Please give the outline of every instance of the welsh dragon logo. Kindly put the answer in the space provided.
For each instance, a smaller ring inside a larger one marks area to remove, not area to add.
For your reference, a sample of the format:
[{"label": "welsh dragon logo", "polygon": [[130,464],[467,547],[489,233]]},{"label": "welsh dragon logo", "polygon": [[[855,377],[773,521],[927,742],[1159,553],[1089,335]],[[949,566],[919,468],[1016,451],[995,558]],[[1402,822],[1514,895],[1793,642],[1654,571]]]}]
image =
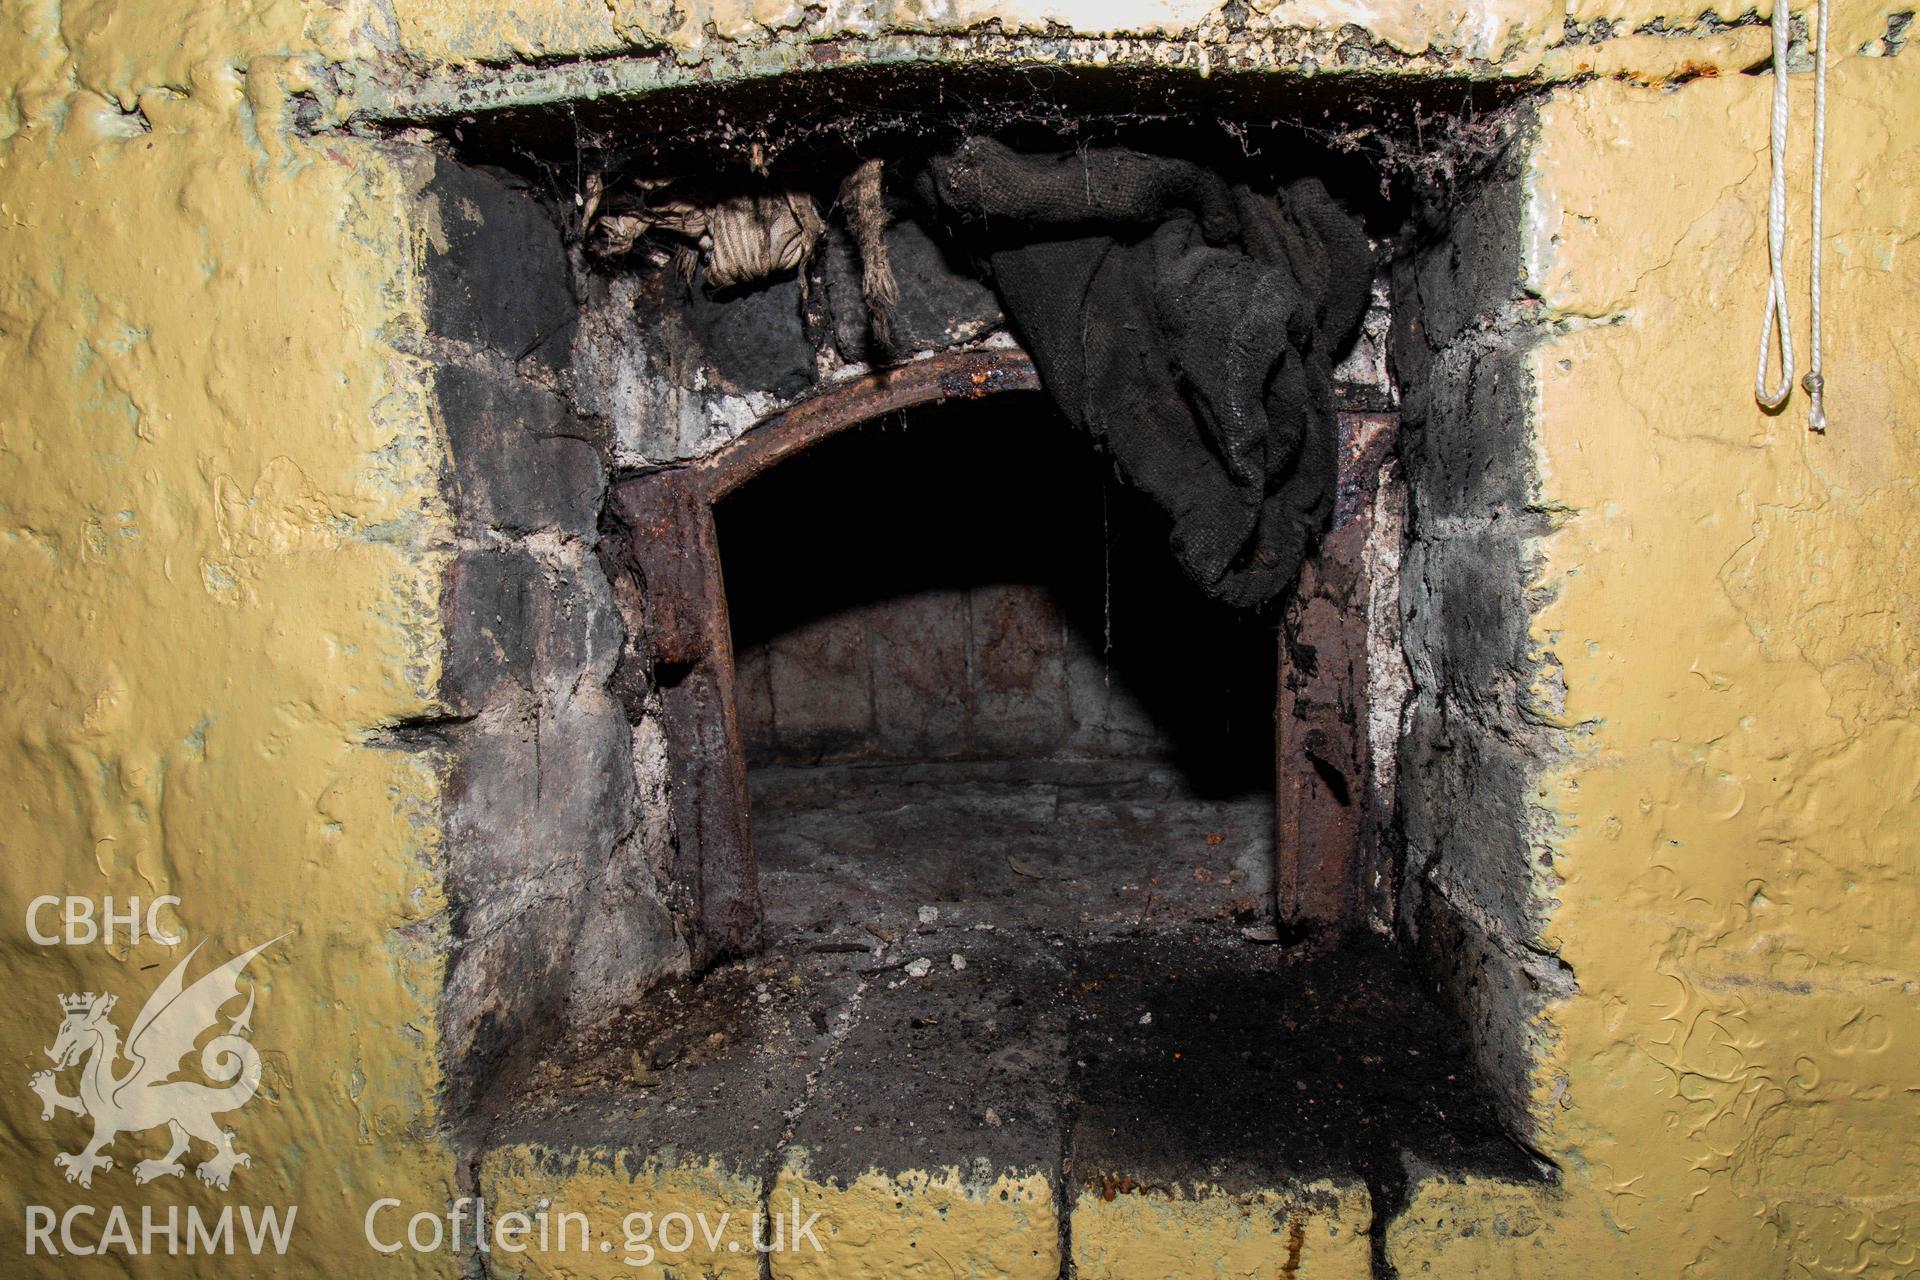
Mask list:
[{"label": "welsh dragon logo", "polygon": [[[284,934],[235,957],[187,987],[183,974],[199,947],[194,947],[150,995],[133,1023],[123,1051],[118,1028],[108,1018],[117,997],[90,993],[60,997],[63,1019],[53,1046],[46,1051],[56,1068],[34,1074],[29,1085],[43,1101],[42,1120],[51,1120],[56,1111],[69,1111],[93,1120],[93,1135],[82,1151],[54,1157],[69,1181],[89,1188],[94,1171],[112,1168],[113,1158],[102,1153],[118,1135],[167,1126],[172,1144],[163,1159],[138,1161],[133,1170],[136,1184],[186,1172],[180,1160],[195,1139],[214,1147],[214,1155],[196,1165],[200,1180],[225,1190],[235,1168],[251,1161],[212,1117],[239,1109],[254,1096],[261,1078],[261,1058],[244,1036],[250,1032],[254,998],[249,990],[245,1007],[200,1053],[200,1067],[214,1085],[172,1078],[201,1035],[219,1024],[221,1008],[242,994],[236,980],[249,962]],[[60,1093],[55,1073],[80,1065],[77,1097]],[[132,1065],[123,1073],[115,1074],[122,1056]]]}]

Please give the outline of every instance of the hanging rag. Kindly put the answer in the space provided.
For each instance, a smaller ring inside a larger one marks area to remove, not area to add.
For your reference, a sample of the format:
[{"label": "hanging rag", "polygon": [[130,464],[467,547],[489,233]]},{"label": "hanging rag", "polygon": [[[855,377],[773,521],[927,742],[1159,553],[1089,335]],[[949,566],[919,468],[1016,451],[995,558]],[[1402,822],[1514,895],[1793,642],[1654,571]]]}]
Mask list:
[{"label": "hanging rag", "polygon": [[1036,363],[1043,386],[1067,418],[1110,451],[1123,480],[1142,490],[1170,518],[1172,549],[1186,573],[1209,595],[1242,608],[1263,605],[1291,586],[1313,536],[1330,512],[1338,469],[1332,367],[1364,315],[1373,274],[1372,252],[1361,226],[1311,177],[1263,193],[1198,164],[1117,147],[1042,154],[1020,152],[994,139],[972,138],[926,165],[915,184],[937,225],[985,262],[1010,323]]}]

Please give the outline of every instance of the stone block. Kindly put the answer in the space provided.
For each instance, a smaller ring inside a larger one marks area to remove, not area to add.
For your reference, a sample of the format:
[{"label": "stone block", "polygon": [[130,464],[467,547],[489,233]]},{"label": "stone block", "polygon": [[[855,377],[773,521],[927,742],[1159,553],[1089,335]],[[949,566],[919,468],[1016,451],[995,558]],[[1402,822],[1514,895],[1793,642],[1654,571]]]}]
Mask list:
[{"label": "stone block", "polygon": [[491,1074],[528,1032],[556,1012],[565,999],[570,949],[582,908],[571,880],[545,883],[543,893],[519,894],[510,906],[502,903],[486,913],[490,923],[483,929],[471,928],[464,919],[456,928],[458,936],[439,1007],[440,1029],[450,1075],[465,1097]]},{"label": "stone block", "polygon": [[1055,601],[1044,588],[1018,584],[974,588],[970,603],[970,640],[974,690],[970,740],[974,753],[986,755],[1046,755],[1057,749],[1067,735],[1064,629]]},{"label": "stone block", "polygon": [[454,465],[454,506],[459,533],[473,539],[490,533],[523,534],[548,529],[572,537],[591,537],[597,525],[606,482],[600,455],[558,397],[531,385],[455,366],[442,366],[436,373],[436,391]]},{"label": "stone block", "polygon": [[932,590],[890,599],[870,612],[876,746],[883,756],[922,759],[953,757],[963,754],[967,740],[968,690],[967,596],[958,590]]},{"label": "stone block", "polygon": [[872,737],[871,671],[864,614],[848,610],[812,620],[778,637],[770,647],[769,661],[776,734],[784,758],[802,760],[861,753],[869,747]]},{"label": "stone block", "polygon": [[565,700],[581,682],[603,684],[618,660],[625,630],[598,559],[585,548],[554,567],[542,563],[522,547],[498,546],[462,550],[449,568],[442,606],[448,635],[441,680],[441,698],[451,708],[467,714],[526,692],[537,692],[548,701]]},{"label": "stone block", "polygon": [[[776,1280],[905,1280],[962,1275],[1054,1280],[1062,1267],[1055,1184],[1065,1125],[1066,1015],[1059,994],[1065,971],[1057,957],[990,934],[971,934],[943,944],[928,938],[932,966],[923,978],[904,970],[867,990],[857,1022],[818,1081],[810,1107],[796,1124],[773,1189],[772,1202],[820,1214],[821,1253],[785,1252],[770,1259]],[[952,968],[948,952],[964,949],[965,969]]]},{"label": "stone block", "polygon": [[555,368],[564,362],[575,315],[569,267],[559,227],[531,194],[487,172],[440,158],[426,187],[425,197],[435,203],[425,264],[428,326],[437,334],[496,351],[514,361],[533,354]]},{"label": "stone block", "polygon": [[586,546],[573,546],[553,562],[540,564],[541,587],[535,596],[534,618],[536,634],[533,676],[536,692],[551,705],[570,700],[577,688],[605,686],[618,663],[625,641],[625,627],[600,559]]},{"label": "stone block", "polygon": [[1413,291],[1404,293],[1396,280],[1396,306],[1417,306],[1426,344],[1434,351],[1445,350],[1481,321],[1517,297],[1521,282],[1520,236],[1523,225],[1524,181],[1517,172],[1507,171],[1474,185],[1467,198],[1450,203],[1443,212],[1447,233],[1414,256]]},{"label": "stone block", "polygon": [[815,348],[806,335],[801,307],[802,289],[797,276],[713,295],[700,278],[684,288],[677,301],[684,310],[685,322],[707,363],[734,391],[765,391],[785,400],[802,394],[816,377]]},{"label": "stone block", "polygon": [[1074,1273],[1080,1280],[1166,1280],[1198,1274],[1285,1277],[1289,1280],[1368,1280],[1373,1274],[1369,1235],[1373,1213],[1367,1187],[1356,1181],[1320,1181],[1235,1195],[1206,1185],[1176,1193],[1135,1187],[1109,1196],[1099,1189],[1083,1189],[1073,1203],[1071,1232]]},{"label": "stone block", "polygon": [[[472,728],[454,735],[453,767],[444,792],[446,881],[452,907],[454,947],[441,1017],[453,1077],[467,1083],[480,1079],[539,1020],[566,999],[575,950],[593,898],[587,892],[592,876],[607,864],[622,833],[631,825],[634,796],[629,727],[612,700],[598,689],[592,695],[503,727]],[[657,949],[671,950],[671,923],[661,923]]]},{"label": "stone block", "polygon": [[1517,730],[1523,722],[1522,692],[1535,666],[1526,578],[1539,532],[1526,524],[1504,522],[1463,528],[1453,536],[1428,536],[1413,543],[1402,564],[1401,606],[1408,656],[1422,689],[1471,709],[1482,718],[1500,721]]},{"label": "stone block", "polygon": [[1533,385],[1526,352],[1533,335],[1522,331],[1490,342],[1459,343],[1426,362],[1423,380],[1407,389],[1404,402],[1410,429],[1403,434],[1402,455],[1425,518],[1481,518],[1522,513],[1533,500],[1537,482],[1529,440]]},{"label": "stone block", "polygon": [[543,588],[538,564],[525,551],[515,548],[486,548],[460,552],[448,568],[442,607],[447,637],[442,667],[441,698],[447,706],[463,712],[475,710],[492,700],[530,686],[537,643],[537,617],[543,605],[537,597]]},{"label": "stone block", "polygon": [[1540,927],[1546,897],[1540,885],[1550,871],[1539,863],[1546,850],[1536,848],[1530,786],[1538,770],[1539,751],[1454,708],[1423,699],[1415,704],[1401,749],[1401,776],[1413,783],[1401,787],[1400,813],[1407,852],[1408,881],[1420,875],[1436,880],[1492,918],[1515,940],[1535,937]]},{"label": "stone block", "polygon": [[1504,1124],[1512,1133],[1537,1138],[1552,1124],[1552,1118],[1535,1116],[1535,1064],[1540,1060],[1543,1041],[1553,1035],[1542,1014],[1548,1000],[1571,993],[1573,977],[1552,958],[1524,950],[1509,937],[1500,936],[1433,886],[1412,884],[1403,887],[1403,915],[1442,1001],[1463,1025],[1476,1029],[1469,1042],[1476,1067]]},{"label": "stone block", "polygon": [[622,833],[631,825],[634,785],[631,758],[631,730],[618,708],[602,691],[556,709],[535,709],[527,719],[461,733],[445,795],[448,838],[448,882],[466,927],[481,931],[498,923],[494,916],[551,879],[573,885],[604,864]]},{"label": "stone block", "polygon": [[[943,350],[997,328],[1004,321],[994,291],[958,262],[915,221],[901,221],[889,227],[886,236],[898,297],[893,314],[896,351]],[[836,342],[843,357],[851,362],[871,362],[885,354],[878,350],[862,288],[864,265],[849,231],[837,223],[831,227],[823,243],[823,260]]]}]

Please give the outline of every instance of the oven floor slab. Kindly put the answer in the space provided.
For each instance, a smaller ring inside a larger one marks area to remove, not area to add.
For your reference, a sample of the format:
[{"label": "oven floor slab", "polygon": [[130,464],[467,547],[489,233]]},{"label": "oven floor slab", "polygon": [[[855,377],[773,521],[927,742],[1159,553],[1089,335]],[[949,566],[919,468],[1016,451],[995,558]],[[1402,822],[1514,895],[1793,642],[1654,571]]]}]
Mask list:
[{"label": "oven floor slab", "polygon": [[942,922],[1005,928],[1037,927],[1092,933],[1226,920],[1247,927],[1270,923],[1274,827],[1271,792],[1212,797],[1197,793],[1176,767],[1162,764],[1082,760],[760,768],[749,772],[754,838],[770,939],[849,935],[867,939],[916,926],[922,907],[938,912]]},{"label": "oven floor slab", "polygon": [[1533,1177],[1529,1162],[1502,1138],[1468,1071],[1463,1043],[1389,947],[1366,937],[1315,954],[1248,942],[1231,921],[1103,931],[998,925],[947,912],[856,943],[841,929],[787,935],[780,949],[659,992],[645,1010],[529,1053],[503,1074],[480,1119],[480,1188],[495,1215],[545,1201],[586,1214],[615,1244],[609,1256],[572,1260],[586,1274],[760,1276],[759,1258],[715,1236],[653,1271],[625,1266],[617,1225],[631,1213],[729,1214],[738,1225],[764,1206],[814,1229],[769,1259],[772,1277],[1059,1276],[1069,1255],[1079,1277],[1179,1276],[1193,1257],[1217,1258],[1248,1274],[1363,1277],[1377,1273],[1387,1220],[1421,1176]]}]

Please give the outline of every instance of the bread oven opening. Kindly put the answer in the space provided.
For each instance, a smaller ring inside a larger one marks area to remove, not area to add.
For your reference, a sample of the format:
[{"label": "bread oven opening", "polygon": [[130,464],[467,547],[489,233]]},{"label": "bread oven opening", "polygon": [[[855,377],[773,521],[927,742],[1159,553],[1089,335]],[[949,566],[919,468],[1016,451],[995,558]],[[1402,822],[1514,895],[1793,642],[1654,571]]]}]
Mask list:
[{"label": "bread oven opening", "polygon": [[[453,1091],[481,1150],[572,1140],[687,1158],[769,1192],[964,1169],[967,1196],[1035,1177],[1058,1202],[1031,1212],[1058,1234],[989,1274],[1060,1274],[1075,1261],[1070,1219],[1137,1192],[1283,1205],[1269,1226],[1355,1240],[1383,1275],[1386,1231],[1412,1177],[1551,1175],[1525,1151],[1535,1105],[1554,1088],[1534,1015],[1571,982],[1539,935],[1552,872],[1539,861],[1526,779],[1557,741],[1519,692],[1552,686],[1528,644],[1529,545],[1547,516],[1529,502],[1527,300],[1516,294],[1526,104],[1452,82],[1323,88],[1277,78],[1059,71],[1046,87],[998,70],[836,73],[464,118],[432,182],[443,368],[462,539],[449,587],[449,723],[429,730],[452,764],[448,862],[457,944],[442,1020]],[[1316,318],[1277,328],[1300,367],[1226,338],[1276,291],[1180,280],[1217,240],[1272,262],[1286,253],[1246,230],[1300,181],[1315,183],[1364,239],[1337,350],[1314,348]],[[1154,441],[1186,432],[1174,458],[1266,502],[1299,470],[1245,453],[1236,413],[1305,403],[1325,468],[1292,541],[1249,521],[1224,552],[1168,475]],[[1027,248],[1085,232],[1130,265],[1069,317],[1167,375],[1143,412],[1090,414],[1127,362],[1089,374]],[[1046,158],[1037,200],[970,229],[938,166],[966,148]],[[1075,199],[1101,204],[1125,170],[1200,177],[1145,220],[1110,202],[1076,231]],[[481,349],[458,307],[495,297],[513,324]],[[599,520],[548,517],[584,493]],[[1130,294],[1138,270],[1176,283]],[[1162,261],[1142,247],[1185,235]]]},{"label": "bread oven opening", "polygon": [[1273,930],[1275,623],[1205,598],[1181,572],[1151,511],[1039,392],[1012,392],[981,401],[916,409],[868,423],[823,442],[723,499],[715,513],[735,657],[735,692],[769,946],[911,933],[923,914],[979,927],[1094,933],[1175,923],[1221,923],[1263,934]]}]

